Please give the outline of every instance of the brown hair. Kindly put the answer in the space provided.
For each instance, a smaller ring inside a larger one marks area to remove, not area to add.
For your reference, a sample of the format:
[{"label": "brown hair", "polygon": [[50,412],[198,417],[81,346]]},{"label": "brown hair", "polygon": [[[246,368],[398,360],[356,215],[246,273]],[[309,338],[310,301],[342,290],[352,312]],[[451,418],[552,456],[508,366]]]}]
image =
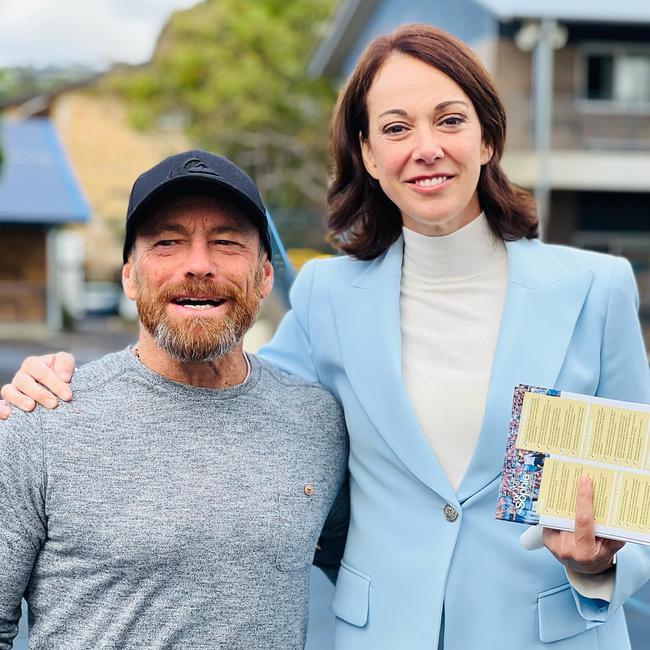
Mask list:
[{"label": "brown hair", "polygon": [[328,192],[329,215],[328,220],[330,242],[343,251],[360,259],[373,259],[385,251],[400,236],[402,224],[400,210],[385,194],[376,180],[366,172],[363,162],[359,137],[368,138],[367,94],[380,68],[392,53],[401,53],[412,56],[438,69],[459,85],[472,102],[481,124],[483,140],[493,150],[491,160],[481,168],[477,189],[480,204],[493,231],[505,240],[536,237],[538,224],[533,200],[529,193],[513,185],[506,176],[500,165],[505,140],[506,126],[505,112],[489,74],[474,53],[461,41],[444,31],[425,24],[412,24],[402,26],[390,34],[376,38],[365,50],[339,98],[331,123],[331,143],[334,168],[333,179]]}]

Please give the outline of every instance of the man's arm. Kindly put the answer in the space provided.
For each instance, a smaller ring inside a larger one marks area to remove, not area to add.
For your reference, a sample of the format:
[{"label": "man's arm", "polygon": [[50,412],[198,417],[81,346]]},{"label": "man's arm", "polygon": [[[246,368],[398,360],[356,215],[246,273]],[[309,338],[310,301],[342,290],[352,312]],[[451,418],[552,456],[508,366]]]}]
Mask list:
[{"label": "man's arm", "polygon": [[24,411],[30,411],[34,409],[37,403],[48,408],[55,408],[59,399],[68,401],[73,397],[69,385],[74,369],[74,359],[72,355],[64,352],[53,354],[27,357],[14,377],[11,384],[7,384],[2,387],[0,394],[7,403],[0,402],[0,420],[8,419],[10,412],[10,404]]},{"label": "man's arm", "polygon": [[45,472],[43,458],[43,449],[39,413],[29,414],[18,414],[8,422],[0,422],[0,650],[10,649],[18,630],[18,623],[21,612],[21,600],[29,582],[33,567],[46,538],[45,491]]}]

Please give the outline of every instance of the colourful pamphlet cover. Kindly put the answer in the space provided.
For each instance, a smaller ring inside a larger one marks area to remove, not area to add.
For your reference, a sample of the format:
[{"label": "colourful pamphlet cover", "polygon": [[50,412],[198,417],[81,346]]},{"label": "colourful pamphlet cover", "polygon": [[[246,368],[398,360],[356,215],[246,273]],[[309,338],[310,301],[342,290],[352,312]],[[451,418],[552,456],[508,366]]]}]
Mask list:
[{"label": "colourful pamphlet cover", "polygon": [[538,524],[539,516],[536,512],[534,506],[538,499],[543,467],[546,454],[539,452],[517,448],[517,439],[521,414],[524,399],[526,392],[531,392],[558,397],[561,391],[523,385],[518,385],[514,391],[511,416],[509,426],[501,485],[498,495],[496,517],[498,519],[527,524]]},{"label": "colourful pamphlet cover", "polygon": [[591,478],[594,489],[594,509],[595,529],[598,536],[650,544],[650,405],[632,403],[525,385],[515,387],[500,489],[498,495],[496,513],[497,519],[528,524],[538,524],[562,530],[573,530],[578,479],[585,474]]}]

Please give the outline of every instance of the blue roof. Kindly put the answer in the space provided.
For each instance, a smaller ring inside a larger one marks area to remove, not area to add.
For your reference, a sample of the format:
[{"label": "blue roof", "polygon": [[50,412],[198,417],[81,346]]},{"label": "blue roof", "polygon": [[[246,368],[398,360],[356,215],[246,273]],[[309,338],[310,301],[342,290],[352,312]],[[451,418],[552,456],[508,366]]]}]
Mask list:
[{"label": "blue roof", "polygon": [[71,168],[51,122],[43,117],[0,124],[0,142],[3,158],[0,168],[0,223],[53,225],[74,222],[84,222],[89,219],[90,209],[72,172]]}]

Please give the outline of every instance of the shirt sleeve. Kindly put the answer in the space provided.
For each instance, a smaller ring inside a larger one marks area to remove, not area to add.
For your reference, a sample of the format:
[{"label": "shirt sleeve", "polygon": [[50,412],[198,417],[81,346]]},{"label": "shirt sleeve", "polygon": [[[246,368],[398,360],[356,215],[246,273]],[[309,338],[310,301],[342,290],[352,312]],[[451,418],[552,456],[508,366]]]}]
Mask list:
[{"label": "shirt sleeve", "polygon": [[21,601],[29,582],[34,563],[46,538],[45,485],[44,456],[39,411],[31,413],[14,413],[10,419],[0,422],[0,650],[10,649],[18,630],[18,623],[21,612]]},{"label": "shirt sleeve", "polygon": [[598,599],[606,602],[610,602],[612,598],[615,582],[615,575],[616,567],[615,566],[599,574],[581,574],[565,566],[568,581],[579,595],[589,599]]}]

